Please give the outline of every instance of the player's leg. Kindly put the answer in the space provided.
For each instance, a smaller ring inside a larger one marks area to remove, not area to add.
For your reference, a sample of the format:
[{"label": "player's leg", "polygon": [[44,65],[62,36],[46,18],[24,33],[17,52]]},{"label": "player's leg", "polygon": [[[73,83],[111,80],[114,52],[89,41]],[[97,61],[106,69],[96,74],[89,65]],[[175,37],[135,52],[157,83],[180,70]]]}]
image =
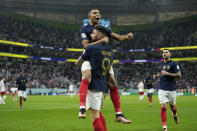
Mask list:
[{"label": "player's leg", "polygon": [[3,97],[2,99],[1,91],[0,94],[0,104],[4,104],[2,102]]},{"label": "player's leg", "polygon": [[80,107],[79,114],[79,118],[81,118],[85,119],[86,117],[86,113],[85,106],[86,100],[88,89],[88,87],[91,81],[91,69],[90,62],[88,61],[84,61],[81,68],[82,76],[81,84],[79,90]]},{"label": "player's leg", "polygon": [[163,131],[167,131],[167,124],[166,126],[167,118],[167,113],[166,112],[167,108],[167,104],[169,101],[168,97],[167,96],[167,91],[159,90],[158,94],[159,102],[160,100],[161,110],[160,115],[162,123],[163,129]]},{"label": "player's leg", "polygon": [[116,117],[115,122],[122,122],[127,124],[131,123],[131,120],[126,119],[126,116],[125,118],[121,111],[120,97],[119,94],[117,84],[115,80],[113,68],[111,67],[109,72],[110,74],[109,78],[110,92],[110,96],[116,112]]},{"label": "player's leg", "polygon": [[170,108],[172,112],[175,123],[178,124],[179,122],[179,120],[177,114],[177,107],[175,106],[176,102],[176,91],[171,91],[170,94],[170,100],[172,100],[168,103],[170,103]]},{"label": "player's leg", "polygon": [[152,93],[148,93],[149,103],[150,107],[152,107]]},{"label": "player's leg", "polygon": [[18,91],[19,101],[20,109],[22,109],[23,108],[22,103],[23,99],[23,95],[21,90]]},{"label": "player's leg", "polygon": [[27,101],[27,95],[26,91],[23,91],[23,101]]},{"label": "player's leg", "polygon": [[2,98],[2,103],[5,104],[6,94],[6,92],[4,92],[4,94]]}]

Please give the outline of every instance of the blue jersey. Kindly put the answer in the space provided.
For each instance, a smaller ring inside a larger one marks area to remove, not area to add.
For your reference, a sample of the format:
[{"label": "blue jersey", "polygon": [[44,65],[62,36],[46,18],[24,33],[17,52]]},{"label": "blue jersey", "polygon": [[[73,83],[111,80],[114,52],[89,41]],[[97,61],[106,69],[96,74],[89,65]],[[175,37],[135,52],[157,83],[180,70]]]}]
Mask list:
[{"label": "blue jersey", "polygon": [[18,90],[25,91],[26,91],[27,85],[26,87],[27,79],[26,77],[18,77],[16,80],[16,85],[18,86]]},{"label": "blue jersey", "polygon": [[[87,40],[92,41],[90,36],[93,32],[94,28],[94,26],[92,26],[88,24],[88,25],[85,26],[81,28],[80,32],[81,36],[81,43],[83,40]],[[113,32],[111,30],[107,28],[108,29],[107,32],[107,36],[110,37],[110,34]]]},{"label": "blue jersey", "polygon": [[90,62],[92,70],[91,69],[92,75],[92,77],[91,82],[88,88],[90,90],[95,90],[100,91],[106,93],[108,93],[109,86],[108,82],[109,76],[109,70],[113,61],[113,52],[109,45],[104,43],[100,43],[102,44],[91,45],[86,48],[85,49],[84,53],[80,56],[84,59],[88,59]]},{"label": "blue jersey", "polygon": [[147,77],[147,79],[146,77],[144,81],[145,87],[146,89],[150,89],[153,88],[153,84],[154,80],[152,77]]},{"label": "blue jersey", "polygon": [[[177,89],[176,81],[174,77],[169,76],[165,76],[161,75],[160,78],[159,85],[159,89],[167,91],[173,91]],[[161,73],[162,70],[166,71],[170,73],[175,73],[179,72],[180,68],[179,70],[179,67],[176,62],[169,60],[171,61],[166,62],[168,63],[162,62],[159,64],[159,72]]]}]

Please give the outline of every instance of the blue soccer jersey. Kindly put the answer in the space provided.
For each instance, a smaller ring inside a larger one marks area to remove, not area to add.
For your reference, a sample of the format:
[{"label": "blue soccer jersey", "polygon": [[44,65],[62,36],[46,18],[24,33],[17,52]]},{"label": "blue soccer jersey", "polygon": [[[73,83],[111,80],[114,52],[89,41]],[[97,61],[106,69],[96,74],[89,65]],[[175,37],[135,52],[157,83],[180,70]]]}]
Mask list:
[{"label": "blue soccer jersey", "polygon": [[91,69],[92,75],[92,77],[91,82],[88,88],[90,90],[96,90],[101,91],[105,93],[108,93],[109,86],[108,81],[109,74],[109,70],[113,61],[113,52],[109,45],[104,43],[100,43],[102,44],[91,45],[86,48],[85,49],[84,53],[80,56],[84,59],[88,59],[90,62],[92,70]]},{"label": "blue soccer jersey", "polygon": [[[85,26],[81,28],[80,32],[81,36],[80,38],[82,40],[80,41],[87,40],[91,41],[91,37],[89,36],[93,33],[94,27],[95,26],[92,26],[88,24],[88,25]],[[110,34],[113,32],[111,30],[107,28],[108,29],[107,32],[107,36],[110,37]]]},{"label": "blue soccer jersey", "polygon": [[146,84],[145,88],[147,89],[149,89],[153,88],[153,85],[154,79],[150,77],[147,77],[144,81],[145,86]]},{"label": "blue soccer jersey", "polygon": [[[165,76],[161,75],[159,83],[159,89],[167,91],[172,91],[177,89],[176,81],[174,77],[169,76]],[[170,73],[175,73],[179,72],[180,68],[179,70],[179,67],[176,62],[169,60],[171,61],[169,61],[165,63],[166,62],[161,62],[159,65],[159,71],[161,74],[162,69],[163,70]]]},{"label": "blue soccer jersey", "polygon": [[16,80],[16,85],[18,86],[18,90],[25,91],[26,91],[27,85],[26,87],[27,79],[26,77],[18,77]]}]

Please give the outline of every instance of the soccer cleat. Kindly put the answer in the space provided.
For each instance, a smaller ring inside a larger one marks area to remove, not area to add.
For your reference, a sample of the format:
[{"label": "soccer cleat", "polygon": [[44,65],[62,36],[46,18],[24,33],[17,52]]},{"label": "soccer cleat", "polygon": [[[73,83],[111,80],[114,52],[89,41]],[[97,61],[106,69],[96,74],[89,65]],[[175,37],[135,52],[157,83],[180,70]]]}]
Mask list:
[{"label": "soccer cleat", "polygon": [[150,102],[149,107],[152,107],[152,103],[151,104]]},{"label": "soccer cleat", "polygon": [[23,107],[20,107],[20,109],[23,109]]},{"label": "soccer cleat", "polygon": [[79,111],[79,119],[86,119],[86,112],[85,108],[81,108]]},{"label": "soccer cleat", "polygon": [[174,117],[174,120],[177,125],[179,122],[178,116],[176,115],[172,116]]},{"label": "soccer cleat", "polygon": [[163,131],[167,131],[167,128],[163,128]]},{"label": "soccer cleat", "polygon": [[122,114],[116,114],[116,117],[115,122],[119,123],[130,124],[131,122],[131,120],[129,120]]}]

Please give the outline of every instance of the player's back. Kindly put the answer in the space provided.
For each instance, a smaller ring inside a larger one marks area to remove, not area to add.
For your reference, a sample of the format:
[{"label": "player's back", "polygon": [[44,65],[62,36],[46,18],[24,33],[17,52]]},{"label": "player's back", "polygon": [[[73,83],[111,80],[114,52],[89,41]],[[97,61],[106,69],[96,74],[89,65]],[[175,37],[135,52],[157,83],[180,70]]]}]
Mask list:
[{"label": "player's back", "polygon": [[97,90],[108,93],[108,86],[109,88],[108,82],[109,70],[113,61],[113,52],[109,45],[104,43],[102,43],[100,44],[88,46],[86,49],[88,55],[89,53],[89,58],[88,58],[90,62],[92,69],[92,77],[91,82],[89,86],[89,89],[92,90]]}]

